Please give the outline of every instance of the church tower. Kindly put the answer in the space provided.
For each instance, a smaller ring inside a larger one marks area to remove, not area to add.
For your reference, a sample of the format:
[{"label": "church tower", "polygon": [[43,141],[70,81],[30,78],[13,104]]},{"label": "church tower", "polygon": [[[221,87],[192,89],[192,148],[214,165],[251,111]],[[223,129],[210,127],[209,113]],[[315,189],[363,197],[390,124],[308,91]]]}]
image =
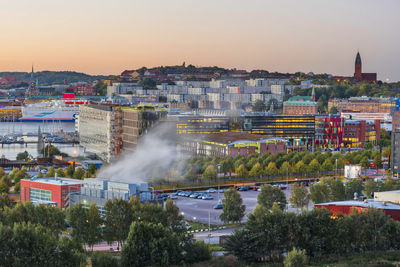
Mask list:
[{"label": "church tower", "polygon": [[359,53],[359,51],[356,56],[355,65],[355,69],[354,78],[360,81],[362,80],[362,64],[361,57]]}]

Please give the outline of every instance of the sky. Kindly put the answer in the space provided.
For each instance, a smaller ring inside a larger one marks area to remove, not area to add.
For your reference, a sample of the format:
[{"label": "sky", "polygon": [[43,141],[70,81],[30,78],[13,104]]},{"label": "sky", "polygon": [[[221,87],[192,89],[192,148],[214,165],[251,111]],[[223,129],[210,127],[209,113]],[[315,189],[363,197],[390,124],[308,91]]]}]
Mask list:
[{"label": "sky", "polygon": [[398,62],[400,58],[400,31],[399,0],[201,0],[19,0],[15,1],[2,1],[0,8],[0,71],[30,71],[32,63],[36,70],[66,70],[83,72],[91,74],[118,74],[127,69],[168,65],[192,64],[196,66],[216,66],[249,70],[256,69],[283,72],[301,72],[327,73],[337,75],[353,75],[355,55],[360,50],[364,72],[377,72],[380,80],[400,81]]}]

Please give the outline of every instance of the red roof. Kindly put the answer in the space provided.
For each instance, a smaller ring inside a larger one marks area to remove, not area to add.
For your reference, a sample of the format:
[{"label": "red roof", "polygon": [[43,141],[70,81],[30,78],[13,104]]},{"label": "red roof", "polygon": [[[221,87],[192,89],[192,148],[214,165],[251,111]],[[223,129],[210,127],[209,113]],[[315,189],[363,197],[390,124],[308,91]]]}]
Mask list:
[{"label": "red roof", "polygon": [[75,97],[74,93],[64,93],[63,97],[61,98],[64,99],[75,99]]}]

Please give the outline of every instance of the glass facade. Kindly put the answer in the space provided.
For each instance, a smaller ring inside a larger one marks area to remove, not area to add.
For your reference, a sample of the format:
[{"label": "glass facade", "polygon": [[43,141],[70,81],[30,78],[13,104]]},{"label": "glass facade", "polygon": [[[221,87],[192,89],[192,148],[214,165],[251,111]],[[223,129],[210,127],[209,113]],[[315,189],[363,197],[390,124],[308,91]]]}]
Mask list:
[{"label": "glass facade", "polygon": [[46,201],[51,201],[51,191],[47,190],[35,189],[36,188],[31,188],[29,189],[30,195],[30,200],[33,201],[43,200]]}]

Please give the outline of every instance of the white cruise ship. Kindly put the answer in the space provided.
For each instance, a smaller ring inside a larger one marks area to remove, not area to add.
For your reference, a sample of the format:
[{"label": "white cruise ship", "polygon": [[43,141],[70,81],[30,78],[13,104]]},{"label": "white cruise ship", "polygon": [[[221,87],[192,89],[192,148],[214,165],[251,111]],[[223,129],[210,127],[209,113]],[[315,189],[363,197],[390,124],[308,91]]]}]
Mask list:
[{"label": "white cruise ship", "polygon": [[74,93],[65,93],[61,100],[55,100],[47,102],[41,102],[33,104],[30,104],[22,108],[22,116],[19,121],[51,121],[74,122],[75,118],[79,111],[79,105],[88,104],[88,100],[76,99]]}]

